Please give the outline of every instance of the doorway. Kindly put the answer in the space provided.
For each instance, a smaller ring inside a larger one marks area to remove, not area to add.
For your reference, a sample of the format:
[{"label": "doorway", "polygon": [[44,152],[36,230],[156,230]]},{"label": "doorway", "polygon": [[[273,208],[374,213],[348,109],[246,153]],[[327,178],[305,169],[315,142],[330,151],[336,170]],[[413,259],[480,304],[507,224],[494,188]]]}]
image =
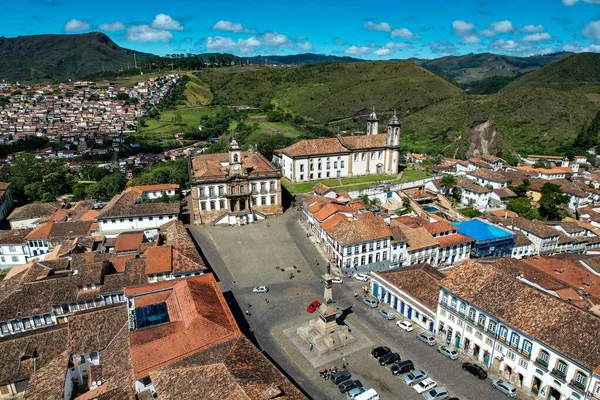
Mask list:
[{"label": "doorway", "polygon": [[512,374],[512,368],[506,365],[505,365],[503,377],[510,381],[510,378]]},{"label": "doorway", "polygon": [[460,348],[461,340],[461,335],[457,333],[455,339],[455,346],[458,350]]},{"label": "doorway", "polygon": [[494,358],[493,363],[493,369],[499,371],[500,367],[500,363],[501,363],[499,359],[498,358]]},{"label": "doorway", "polygon": [[[473,356],[475,359],[479,359],[480,349],[479,345],[475,344],[473,350]],[[487,365],[487,362],[486,363]]]},{"label": "doorway", "polygon": [[379,163],[376,167],[376,171],[377,175],[381,175],[382,173],[382,165],[380,164]]},{"label": "doorway", "polygon": [[469,354],[469,352],[470,340],[467,338],[465,338],[464,345],[464,349],[467,354]]},{"label": "doorway", "polygon": [[550,400],[560,400],[562,395],[561,394],[558,390],[553,387],[550,387],[549,392],[547,399]]},{"label": "doorway", "polygon": [[488,351],[484,351],[483,360],[484,364],[489,368],[489,364],[490,354]]},{"label": "doorway", "polygon": [[532,383],[531,392],[537,395],[538,395],[539,392],[541,387],[541,380],[537,377],[534,376]]}]

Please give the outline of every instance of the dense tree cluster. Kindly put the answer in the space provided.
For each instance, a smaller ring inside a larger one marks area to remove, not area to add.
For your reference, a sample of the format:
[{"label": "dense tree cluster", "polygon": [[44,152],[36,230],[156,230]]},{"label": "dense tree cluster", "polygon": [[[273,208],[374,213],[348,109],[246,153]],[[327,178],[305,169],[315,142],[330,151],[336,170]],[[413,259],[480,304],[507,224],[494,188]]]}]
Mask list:
[{"label": "dense tree cluster", "polygon": [[186,158],[182,158],[175,160],[170,160],[166,162],[158,163],[150,167],[144,169],[138,172],[130,183],[131,186],[139,185],[160,184],[170,183],[177,184],[183,187],[187,187],[189,180],[188,163]]}]

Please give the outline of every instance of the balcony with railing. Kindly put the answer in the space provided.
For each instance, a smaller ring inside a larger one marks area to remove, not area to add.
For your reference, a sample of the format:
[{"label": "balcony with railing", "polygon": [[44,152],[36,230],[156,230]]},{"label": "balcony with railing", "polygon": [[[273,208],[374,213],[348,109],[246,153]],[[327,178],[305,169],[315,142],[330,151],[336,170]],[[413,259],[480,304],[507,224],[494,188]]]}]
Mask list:
[{"label": "balcony with railing", "polygon": [[586,388],[585,381],[583,383],[578,381],[574,379],[573,379],[569,382],[568,386],[572,389],[573,389],[582,394],[584,393]]},{"label": "balcony with railing", "polygon": [[566,372],[562,371],[557,368],[555,368],[550,372],[550,376],[551,375],[564,383],[566,383]]},{"label": "balcony with railing", "polygon": [[534,362],[535,365],[541,369],[547,372],[548,370],[548,363],[547,361],[542,359],[539,356]]}]

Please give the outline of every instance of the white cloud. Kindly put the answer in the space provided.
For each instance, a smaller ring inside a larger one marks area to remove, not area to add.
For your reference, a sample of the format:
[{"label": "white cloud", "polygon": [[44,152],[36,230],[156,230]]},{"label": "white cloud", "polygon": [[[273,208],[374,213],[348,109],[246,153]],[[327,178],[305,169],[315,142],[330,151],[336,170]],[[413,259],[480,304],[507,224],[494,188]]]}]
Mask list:
[{"label": "white cloud", "polygon": [[539,54],[543,55],[544,54],[548,54],[555,53],[556,51],[554,48],[550,47],[546,47],[544,48],[536,49],[535,52],[535,54]]},{"label": "white cloud", "polygon": [[412,48],[412,45],[408,43],[401,43],[387,42],[384,47],[388,49],[405,49]]},{"label": "white cloud", "polygon": [[214,30],[227,31],[236,33],[240,33],[242,32],[246,33],[253,32],[243,27],[241,23],[224,20],[221,20],[216,23],[215,24],[212,29]]},{"label": "white cloud", "polygon": [[400,29],[394,29],[391,33],[391,38],[399,37],[403,39],[418,39],[421,37],[417,34],[415,34],[406,28],[402,28]]},{"label": "white cloud", "polygon": [[498,21],[491,24],[490,26],[492,30],[498,33],[505,33],[510,32],[513,30],[513,26],[511,21],[507,20],[502,20],[504,21]]},{"label": "white cloud", "polygon": [[512,40],[506,40],[500,39],[495,41],[491,43],[492,47],[496,50],[499,50],[513,52],[519,50],[519,45],[516,41]]},{"label": "white cloud", "polygon": [[544,26],[542,25],[526,25],[519,30],[522,32],[532,33],[537,32],[544,32],[545,30]]},{"label": "white cloud", "polygon": [[526,42],[536,42],[540,41],[549,40],[552,38],[550,34],[546,32],[543,32],[539,33],[535,33],[528,35],[524,36],[522,40]]},{"label": "white cloud", "polygon": [[206,38],[206,42],[205,44],[207,50],[232,50],[236,46],[236,42],[231,38],[219,36],[211,37]]},{"label": "white cloud", "polygon": [[267,32],[258,37],[261,44],[265,46],[276,47],[287,46],[291,46],[291,39],[286,36],[282,34],[275,32]]},{"label": "white cloud", "polygon": [[64,27],[64,31],[68,33],[73,32],[88,30],[92,27],[91,26],[89,22],[76,19],[72,19],[66,23]]},{"label": "white cloud", "polygon": [[595,4],[600,4],[600,0],[563,0],[563,4],[567,6],[571,6],[579,2],[580,1],[582,1],[586,3]]},{"label": "white cloud", "polygon": [[372,53],[377,56],[383,56],[390,55],[394,52],[390,49],[388,48],[379,48]]},{"label": "white cloud", "polygon": [[600,20],[596,21],[592,21],[585,25],[585,26],[582,31],[583,36],[591,40],[600,40]]},{"label": "white cloud", "polygon": [[102,24],[97,28],[102,31],[111,32],[123,30],[127,27],[120,21],[116,21],[112,23],[106,23]]},{"label": "white cloud", "polygon": [[173,36],[170,32],[166,30],[156,29],[150,26],[145,24],[146,25],[138,25],[130,26],[127,30],[125,38],[129,41],[144,42],[153,42],[160,41],[167,42],[173,38]]},{"label": "white cloud", "polygon": [[492,30],[490,29],[485,29],[480,31],[477,33],[483,36],[490,37],[496,36],[495,35],[496,33]]},{"label": "white cloud", "polygon": [[166,14],[156,14],[154,21],[152,23],[152,27],[156,29],[170,30],[174,30],[181,31],[185,28],[179,22],[175,20],[170,16]]},{"label": "white cloud", "polygon": [[370,48],[367,46],[358,46],[352,45],[343,52],[347,55],[356,56],[362,56],[367,54],[370,52]]},{"label": "white cloud", "polygon": [[247,39],[242,39],[234,40],[228,37],[216,36],[206,38],[205,45],[207,50],[224,51],[231,51],[236,52],[242,54],[248,54],[252,52],[262,44],[256,37],[251,37]]},{"label": "white cloud", "polygon": [[600,45],[591,45],[587,47],[582,47],[581,45],[577,44],[567,44],[562,47],[563,51],[580,53],[578,52],[600,52]]},{"label": "white cloud", "polygon": [[373,30],[377,31],[390,32],[391,30],[391,26],[386,22],[376,23],[372,21],[368,21],[368,22],[364,24],[364,28],[368,30]]},{"label": "white cloud", "polygon": [[476,44],[481,42],[480,38],[474,35],[468,35],[462,37],[462,42],[465,44]]},{"label": "white cloud", "polygon": [[296,44],[296,47],[300,49],[301,50],[307,51],[311,51],[314,50],[313,44],[308,41],[304,41],[306,42],[300,42]]},{"label": "white cloud", "polygon": [[463,35],[469,34],[474,28],[474,24],[461,20],[457,20],[452,23],[452,27],[455,33],[456,34],[460,36]]}]

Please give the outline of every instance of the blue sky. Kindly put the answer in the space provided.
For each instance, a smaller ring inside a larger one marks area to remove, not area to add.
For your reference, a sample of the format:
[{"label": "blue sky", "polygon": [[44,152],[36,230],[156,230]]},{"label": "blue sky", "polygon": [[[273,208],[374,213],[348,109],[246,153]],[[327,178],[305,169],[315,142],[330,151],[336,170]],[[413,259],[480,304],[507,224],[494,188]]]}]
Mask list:
[{"label": "blue sky", "polygon": [[300,2],[255,0],[201,1],[175,0],[170,2],[154,0],[139,1],[133,0],[4,0],[0,18],[0,35],[10,37],[35,34],[103,31],[121,46],[162,55],[173,53],[230,52],[239,55],[293,54],[307,52],[350,56],[371,59],[407,58],[411,57],[432,58],[450,54],[466,54],[472,52],[489,52],[517,55],[541,54],[563,50],[600,52],[600,0],[423,0],[367,1],[361,0],[327,1],[304,0]]}]

